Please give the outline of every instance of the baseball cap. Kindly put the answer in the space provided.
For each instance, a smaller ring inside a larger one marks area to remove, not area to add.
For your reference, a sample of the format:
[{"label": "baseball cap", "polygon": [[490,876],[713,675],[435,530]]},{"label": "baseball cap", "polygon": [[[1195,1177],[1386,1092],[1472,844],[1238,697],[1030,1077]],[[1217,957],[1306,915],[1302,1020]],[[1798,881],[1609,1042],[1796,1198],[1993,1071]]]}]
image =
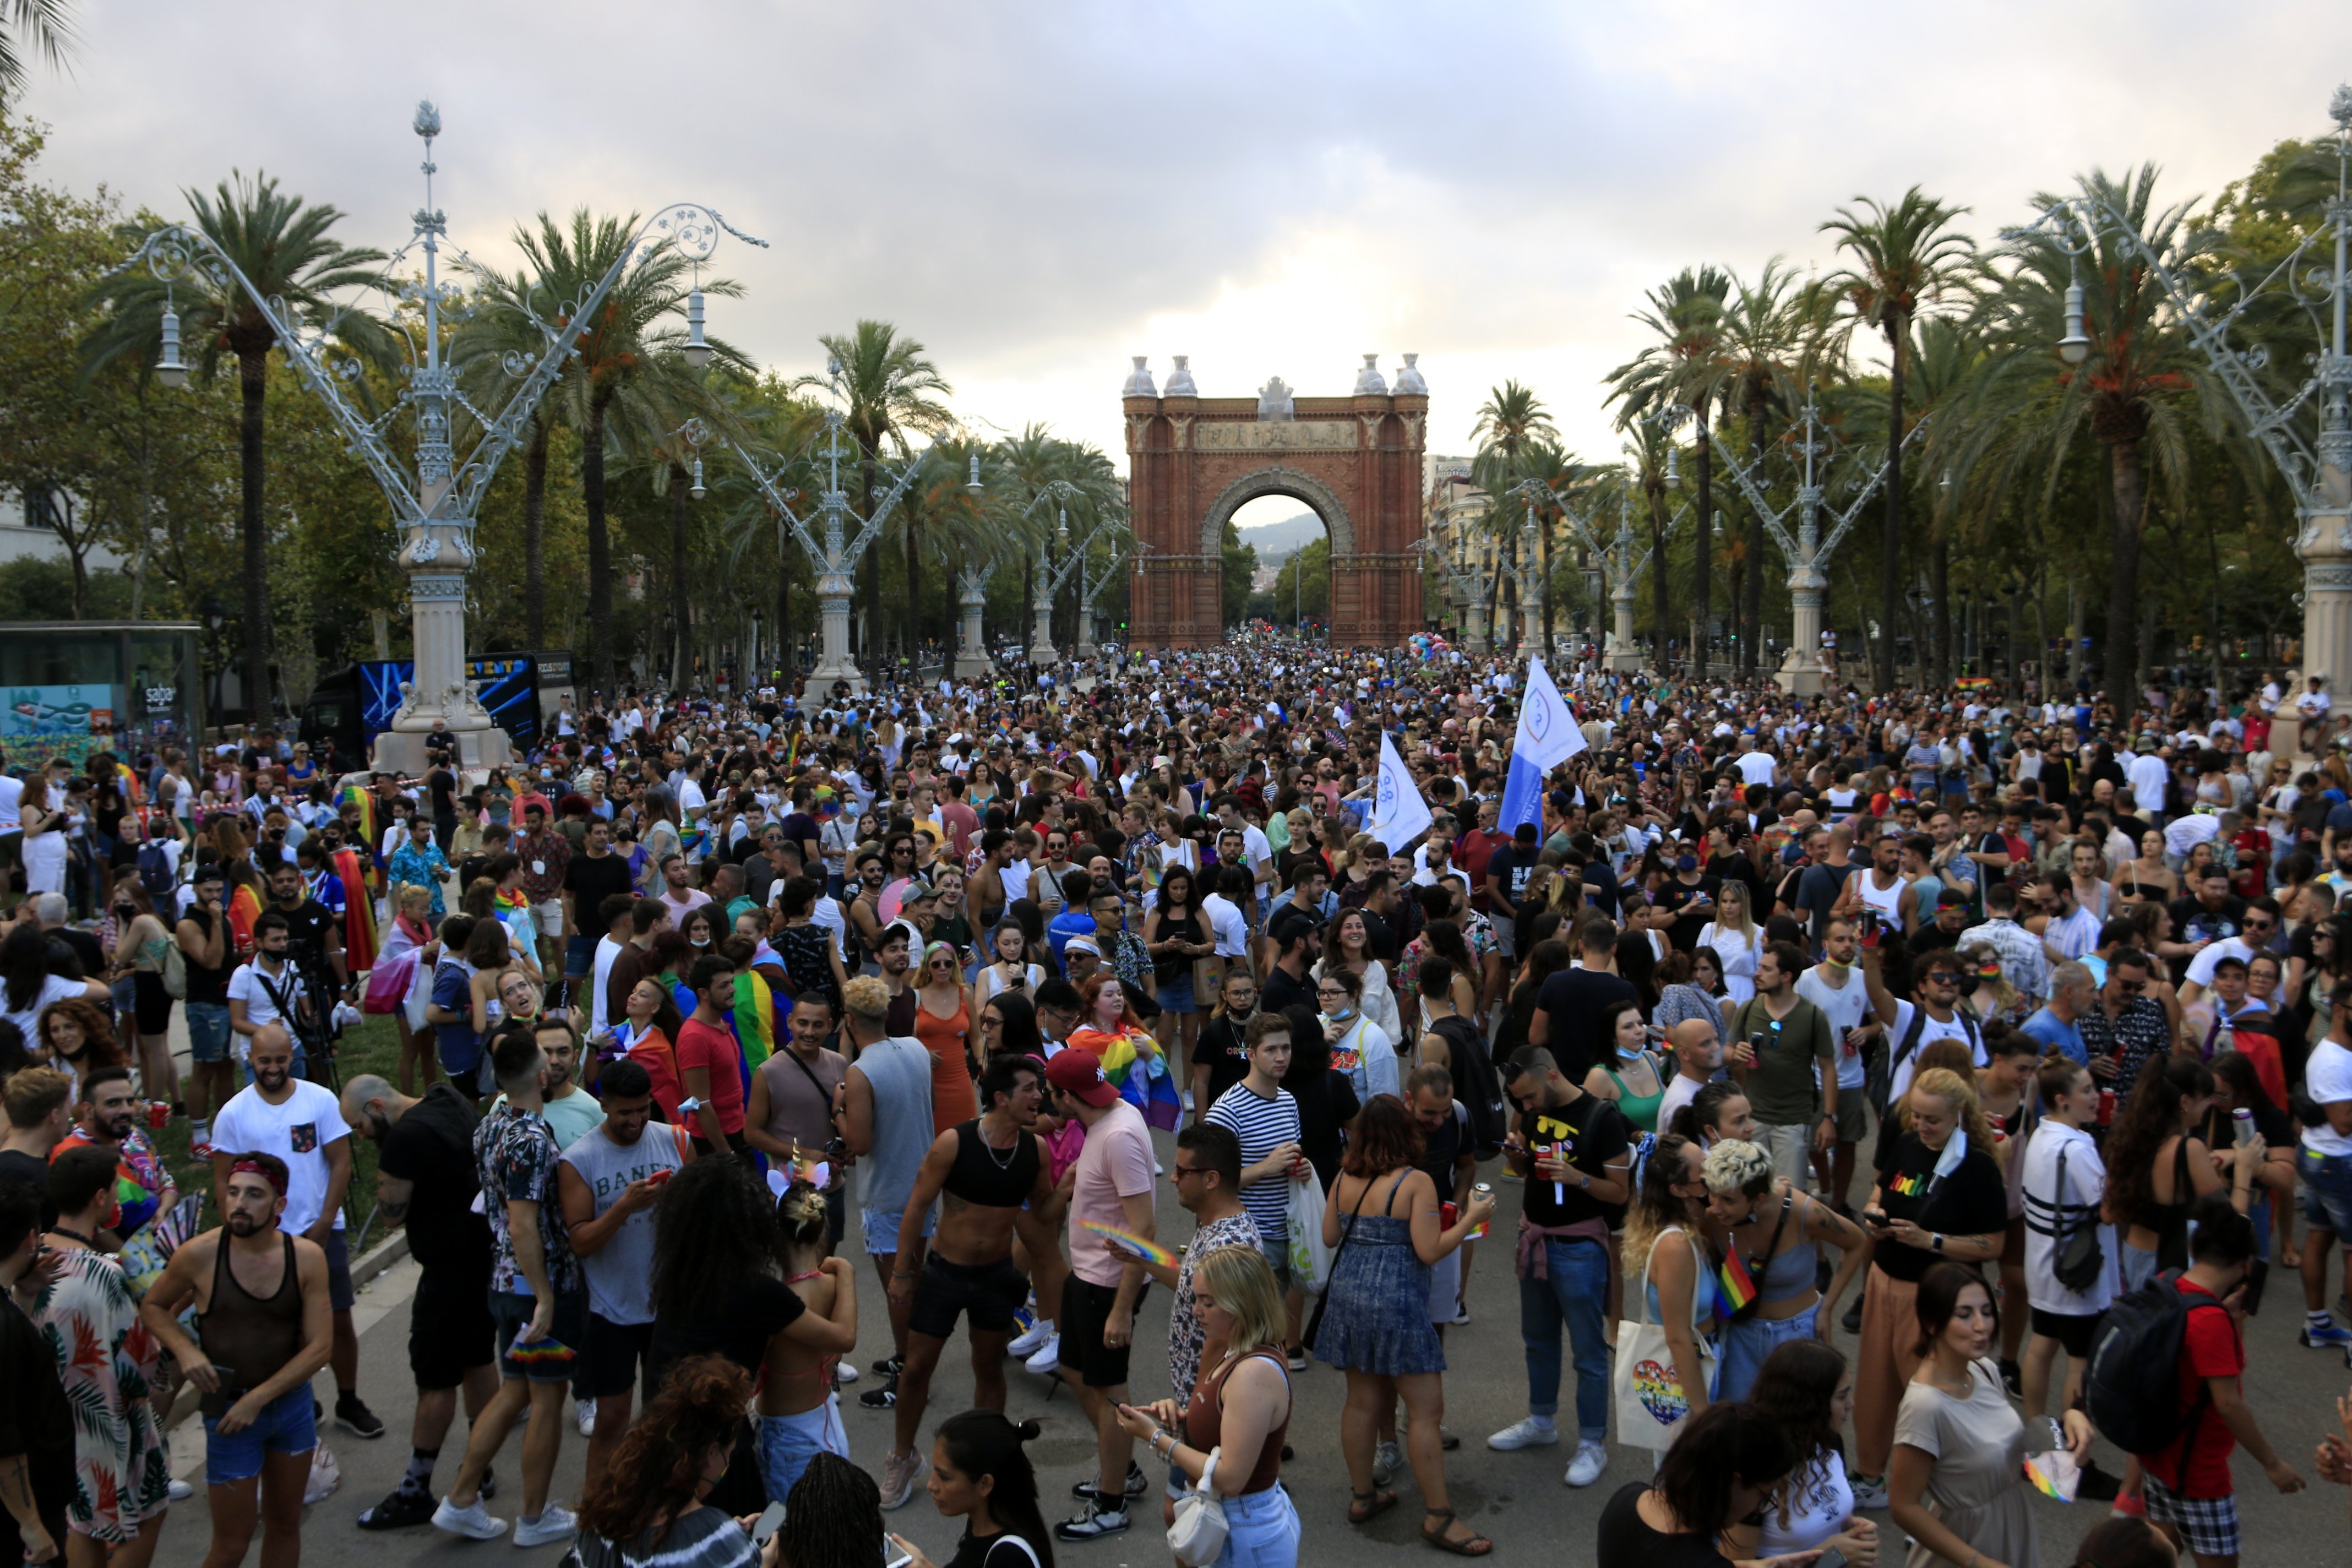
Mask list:
[{"label": "baseball cap", "polygon": [[1118,1091],[1106,1078],[1098,1056],[1091,1050],[1072,1047],[1056,1053],[1046,1064],[1046,1079],[1051,1086],[1068,1093],[1085,1104],[1097,1108],[1108,1107],[1118,1099]]}]

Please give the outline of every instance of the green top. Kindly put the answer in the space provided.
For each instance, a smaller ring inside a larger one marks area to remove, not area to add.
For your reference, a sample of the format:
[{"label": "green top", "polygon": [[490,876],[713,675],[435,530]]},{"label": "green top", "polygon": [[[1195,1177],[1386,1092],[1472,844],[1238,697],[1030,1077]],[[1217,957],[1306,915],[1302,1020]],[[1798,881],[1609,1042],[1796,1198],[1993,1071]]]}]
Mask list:
[{"label": "green top", "polygon": [[1810,1127],[1819,1115],[1819,1093],[1814,1068],[1818,1062],[1824,1073],[1834,1073],[1834,1043],[1827,1016],[1811,1002],[1800,996],[1786,1017],[1774,1021],[1761,995],[1744,1003],[1735,1015],[1728,1046],[1762,1034],[1755,1065],[1748,1069],[1741,1083],[1759,1124]]},{"label": "green top", "polygon": [[1629,1089],[1623,1077],[1609,1067],[1602,1069],[1618,1090],[1616,1102],[1622,1114],[1633,1128],[1642,1132],[1654,1134],[1657,1131],[1657,1117],[1666,1089],[1664,1075],[1657,1071],[1654,1063],[1652,1075],[1660,1081],[1656,1092],[1649,1095],[1637,1095]]}]

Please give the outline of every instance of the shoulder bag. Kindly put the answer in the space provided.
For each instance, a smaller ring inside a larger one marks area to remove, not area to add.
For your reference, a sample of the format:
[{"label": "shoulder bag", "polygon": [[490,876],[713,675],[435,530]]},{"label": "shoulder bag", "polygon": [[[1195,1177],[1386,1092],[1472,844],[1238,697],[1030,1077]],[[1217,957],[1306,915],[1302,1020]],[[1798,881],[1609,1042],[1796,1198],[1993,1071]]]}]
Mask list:
[{"label": "shoulder bag", "polygon": [[1210,1450],[1200,1480],[1173,1503],[1173,1521],[1167,1532],[1168,1546],[1176,1561],[1187,1568],[1209,1568],[1223,1555],[1230,1531],[1222,1500],[1211,1489],[1213,1473],[1221,1455],[1221,1447]]},{"label": "shoulder bag", "polygon": [[2071,1205],[2065,1175],[2068,1150],[2062,1148],[2058,1159],[2056,1194],[2052,1212],[2059,1229],[2053,1258],[2053,1273],[2058,1284],[2071,1292],[2083,1295],[2095,1288],[2099,1281],[2105,1264],[2095,1215],[2084,1219],[2067,1229],[2064,1217]]},{"label": "shoulder bag", "polygon": [[[1649,1321],[1646,1259],[1631,1287],[1639,1321],[1621,1321],[1615,1348],[1612,1387],[1620,1443],[1664,1453],[1688,1420],[1690,1409],[1663,1324]],[[1697,1342],[1705,1376],[1713,1384],[1716,1352],[1712,1342],[1701,1335]],[[1662,1244],[1669,1234],[1683,1236],[1693,1249],[1694,1268],[1704,1268],[1704,1261],[1690,1234],[1676,1226],[1657,1239]]]}]

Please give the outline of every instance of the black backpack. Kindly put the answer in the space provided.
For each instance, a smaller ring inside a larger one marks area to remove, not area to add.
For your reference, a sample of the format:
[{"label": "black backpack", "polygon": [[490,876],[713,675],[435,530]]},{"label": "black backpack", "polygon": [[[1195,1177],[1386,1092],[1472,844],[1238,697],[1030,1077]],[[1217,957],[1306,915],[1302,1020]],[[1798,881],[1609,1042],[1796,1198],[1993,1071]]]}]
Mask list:
[{"label": "black backpack", "polygon": [[142,845],[137,853],[137,872],[143,889],[162,907],[173,892],[175,879],[171,860],[161,845],[149,840]]},{"label": "black backpack", "polygon": [[2178,1373],[2190,1311],[2223,1309],[2220,1300],[2187,1297],[2176,1288],[2179,1271],[2167,1271],[2114,1301],[2097,1331],[2085,1379],[2084,1407],[2097,1430],[2128,1455],[2146,1456],[2159,1452],[2195,1429],[2210,1403],[2210,1392],[2201,1384],[2189,1410],[2181,1410]]},{"label": "black backpack", "polygon": [[1471,1119],[1471,1138],[1479,1160],[1491,1159],[1500,1152],[1508,1130],[1509,1117],[1497,1071],[1482,1035],[1472,1021],[1454,1016],[1433,1021],[1429,1029],[1447,1041],[1456,1099],[1464,1105]]}]

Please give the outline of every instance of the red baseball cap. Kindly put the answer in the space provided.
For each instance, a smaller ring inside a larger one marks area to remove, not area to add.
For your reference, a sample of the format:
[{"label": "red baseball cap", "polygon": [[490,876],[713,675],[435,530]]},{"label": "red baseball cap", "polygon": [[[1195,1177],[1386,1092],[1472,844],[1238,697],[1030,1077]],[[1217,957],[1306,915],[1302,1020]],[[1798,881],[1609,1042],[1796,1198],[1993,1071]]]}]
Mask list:
[{"label": "red baseball cap", "polygon": [[1108,1107],[1118,1099],[1118,1089],[1107,1079],[1098,1056],[1091,1050],[1076,1047],[1066,1047],[1054,1056],[1046,1065],[1046,1079],[1051,1086],[1068,1093],[1085,1104],[1097,1108]]}]

